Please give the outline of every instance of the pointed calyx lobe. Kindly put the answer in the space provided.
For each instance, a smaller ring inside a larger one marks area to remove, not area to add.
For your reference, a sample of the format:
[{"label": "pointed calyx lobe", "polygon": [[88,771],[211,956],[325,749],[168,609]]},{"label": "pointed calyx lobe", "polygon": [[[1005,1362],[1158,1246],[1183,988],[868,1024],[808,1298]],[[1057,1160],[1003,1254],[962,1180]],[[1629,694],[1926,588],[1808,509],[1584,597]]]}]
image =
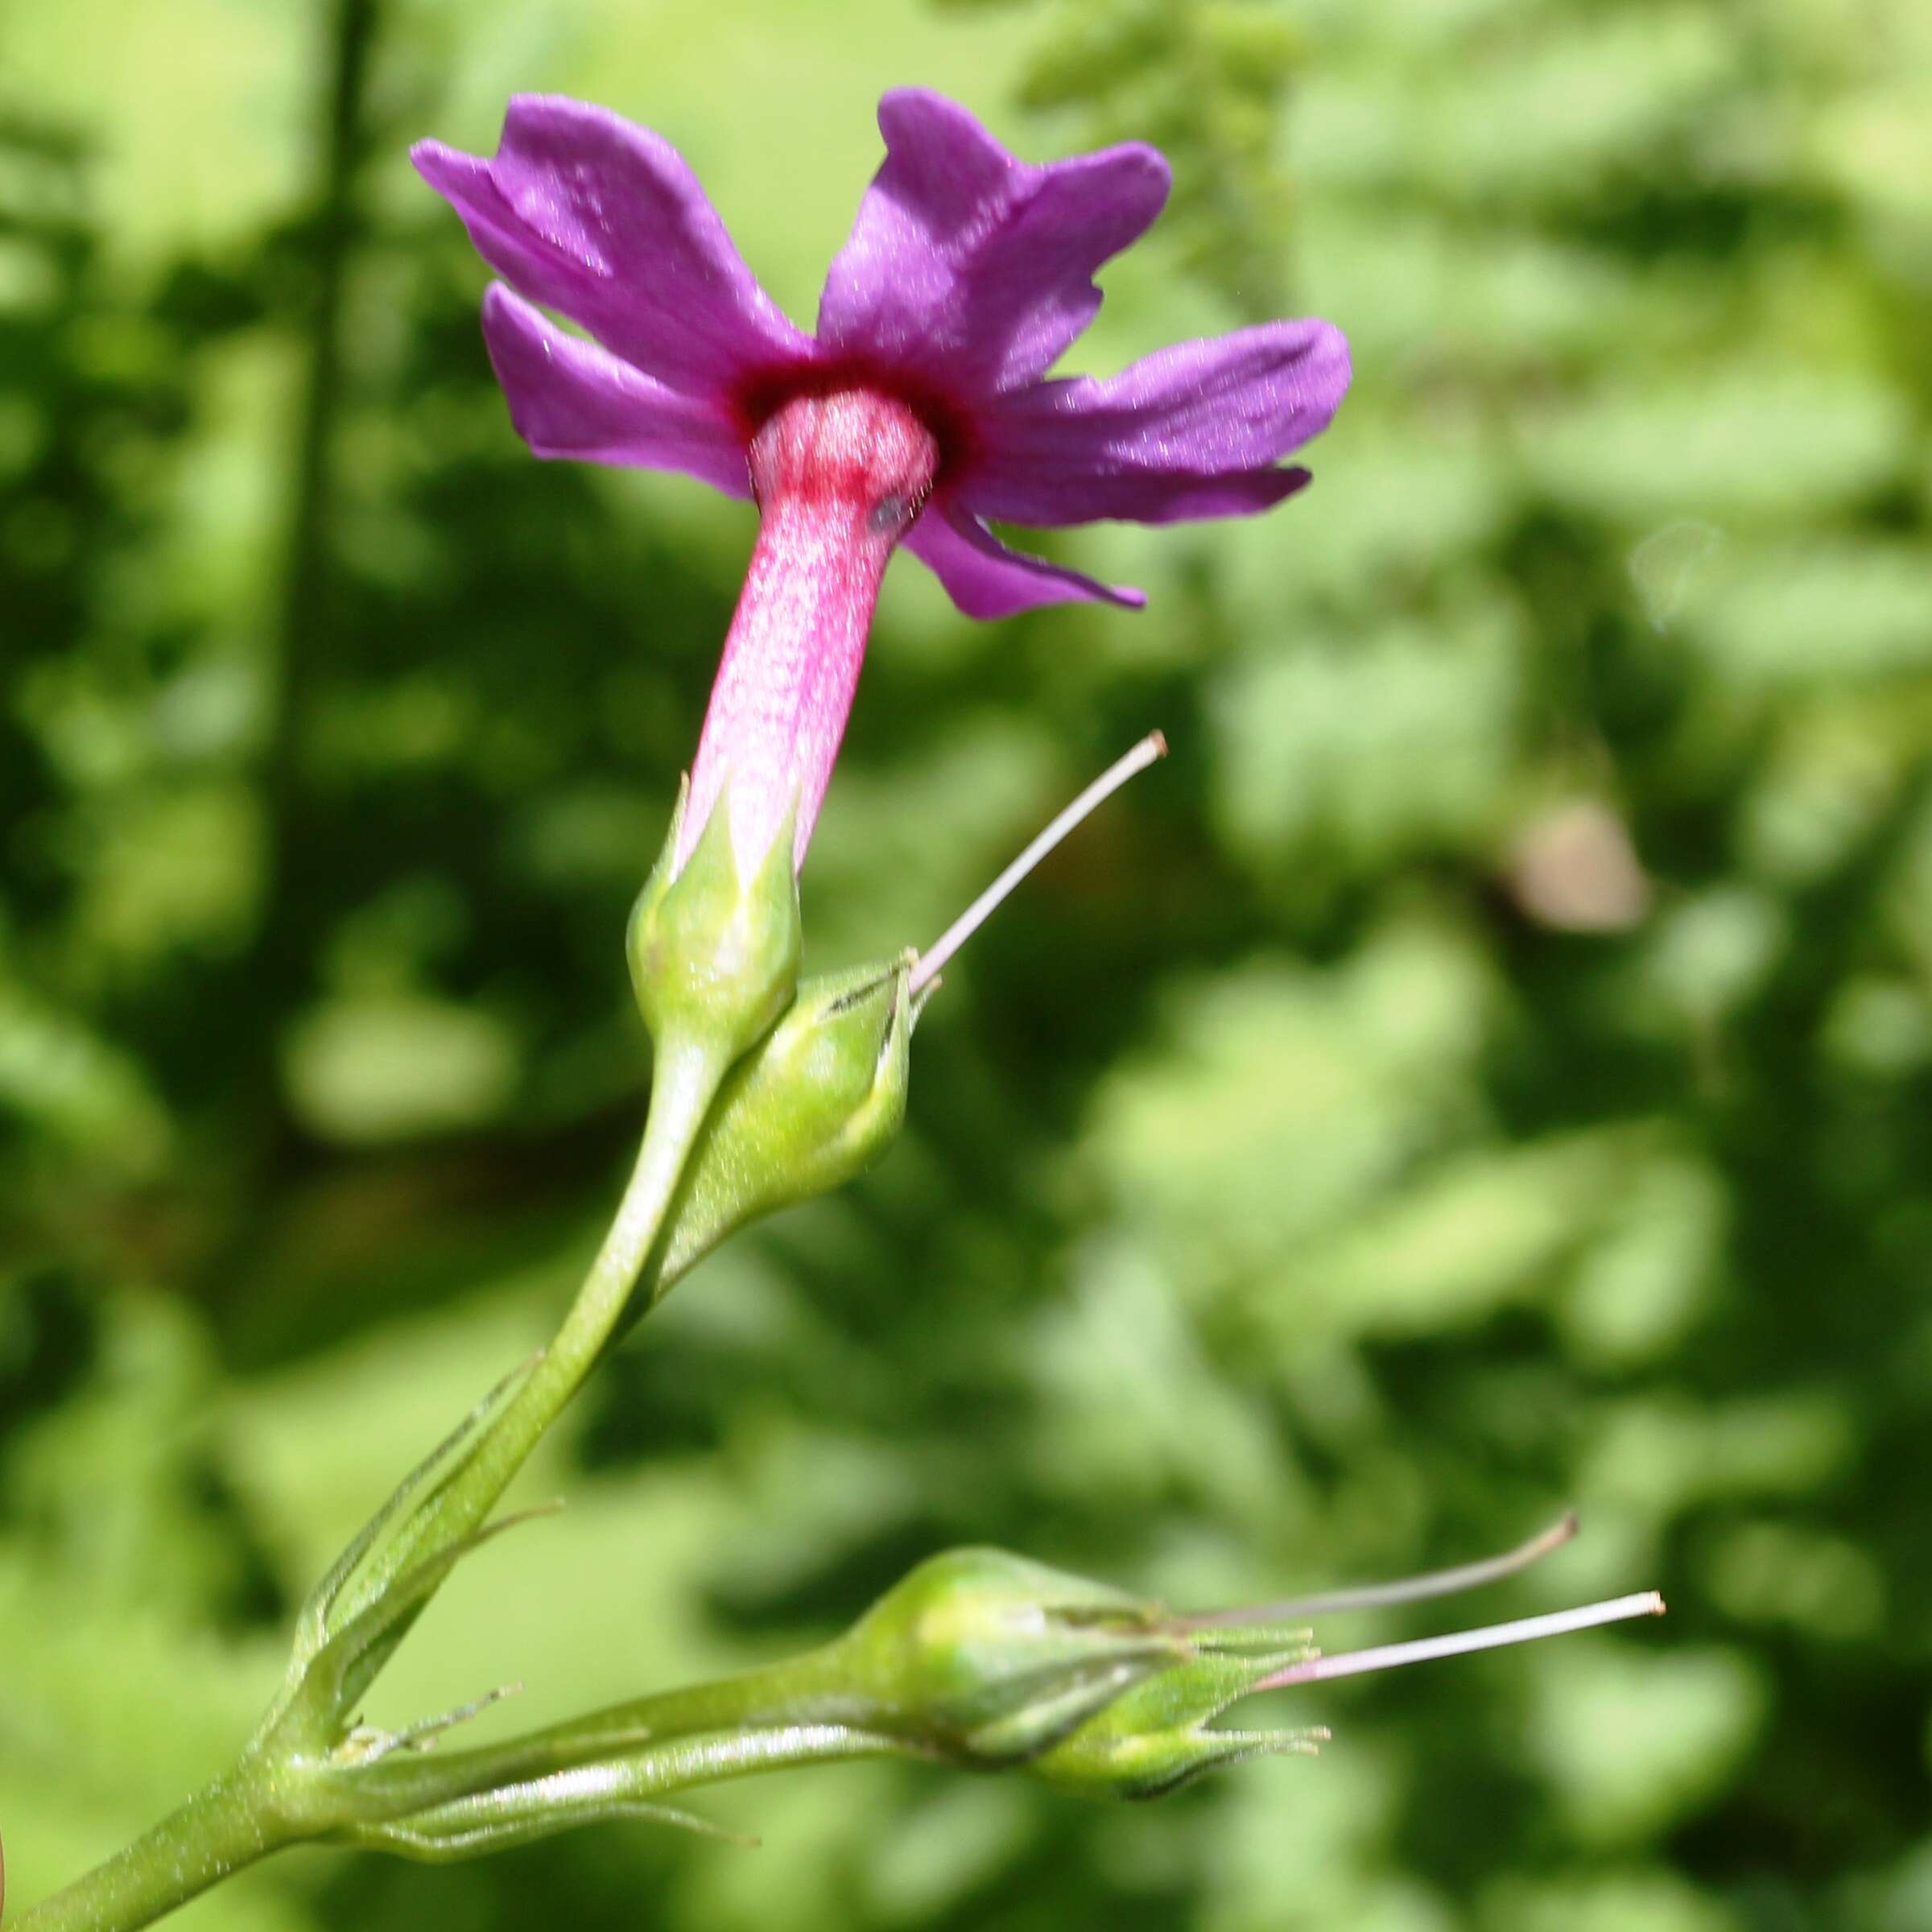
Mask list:
[{"label": "pointed calyx lobe", "polygon": [[850,389],[799,396],[778,407],[749,440],[750,477],[761,518],[759,535],[727,640],[699,745],[677,859],[681,867],[721,797],[741,875],[756,869],[796,801],[794,866],[802,864],[848,716],[883,573],[894,546],[918,515],[935,477],[940,456],[935,438],[906,404],[874,390]]}]

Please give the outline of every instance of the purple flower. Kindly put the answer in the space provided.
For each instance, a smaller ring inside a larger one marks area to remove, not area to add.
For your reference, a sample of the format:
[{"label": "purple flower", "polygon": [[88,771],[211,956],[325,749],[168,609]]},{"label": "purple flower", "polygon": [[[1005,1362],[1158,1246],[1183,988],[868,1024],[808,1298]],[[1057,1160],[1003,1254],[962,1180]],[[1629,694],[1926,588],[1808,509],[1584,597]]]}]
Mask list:
[{"label": "purple flower", "polygon": [[[1282,320],[1162,350],[1108,378],[1046,377],[1099,308],[1094,270],[1145,231],[1166,200],[1170,171],[1157,151],[1133,144],[1040,167],[1018,161],[960,106],[927,91],[896,90],[880,104],[887,155],[826,279],[815,337],[797,330],[758,287],[686,163],[663,138],[606,110],[558,96],[513,99],[493,159],[421,142],[415,165],[456,209],[483,257],[518,291],[493,285],[484,299],[484,331],[517,428],[536,454],[687,472],[761,506],[761,539],[727,645],[692,776],[686,851],[731,776],[731,833],[741,863],[754,863],[796,800],[795,860],[802,861],[852,700],[881,576],[899,539],[935,571],[964,613],[987,618],[1072,598],[1139,605],[1143,597],[1005,547],[985,519],[1044,527],[1114,518],[1152,523],[1256,512],[1282,501],[1309,479],[1278,460],[1327,426],[1349,379],[1344,338],[1321,320]],[[574,320],[594,341],[555,327],[532,302]]]}]

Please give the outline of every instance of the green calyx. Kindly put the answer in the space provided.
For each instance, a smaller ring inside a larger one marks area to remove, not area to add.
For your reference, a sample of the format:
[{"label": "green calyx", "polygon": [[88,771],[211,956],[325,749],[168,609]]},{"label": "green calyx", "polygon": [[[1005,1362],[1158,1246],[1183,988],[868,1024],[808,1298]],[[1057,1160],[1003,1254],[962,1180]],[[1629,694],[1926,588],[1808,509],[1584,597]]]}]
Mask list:
[{"label": "green calyx", "polygon": [[1075,1730],[1135,1684],[1186,1656],[1186,1643],[1162,1626],[1156,1609],[1122,1593],[994,1549],[964,1549],[927,1559],[886,1595],[822,1656],[826,1674],[855,1694],[866,1727],[914,1740],[931,1753],[987,1769],[1031,1760]]},{"label": "green calyx", "polygon": [[700,1055],[720,1070],[743,1055],[770,1029],[793,999],[802,950],[799,909],[792,865],[794,814],[789,814],[752,878],[741,879],[729,836],[726,799],[720,797],[683,869],[675,865],[679,834],[688,803],[688,782],[681,789],[663,849],[631,914],[625,947],[638,1002],[661,1060]]},{"label": "green calyx", "polygon": [[737,1063],[720,1091],[667,1216],[667,1232],[650,1274],[648,1294],[653,1300],[729,1235],[757,1218],[841,1186],[865,1171],[891,1143],[904,1120],[910,1044],[919,1003],[910,992],[910,955],[895,960],[808,980],[775,1028]]}]

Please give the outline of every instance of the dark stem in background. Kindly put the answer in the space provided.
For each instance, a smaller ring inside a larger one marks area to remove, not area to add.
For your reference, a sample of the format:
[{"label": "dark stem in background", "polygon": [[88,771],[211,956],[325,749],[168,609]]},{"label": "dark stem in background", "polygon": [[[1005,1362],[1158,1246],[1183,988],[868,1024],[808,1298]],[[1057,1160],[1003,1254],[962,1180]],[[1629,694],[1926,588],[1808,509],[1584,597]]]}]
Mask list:
[{"label": "dark stem in background", "polygon": [[278,1175],[296,1154],[299,1134],[279,1091],[279,1022],[304,1001],[311,987],[316,936],[303,923],[303,856],[308,842],[301,728],[332,634],[339,594],[332,541],[338,485],[336,423],[345,387],[345,302],[353,258],[365,228],[356,190],[370,142],[365,101],[382,0],[326,0],[314,16],[326,56],[325,90],[318,104],[314,184],[306,213],[288,234],[295,293],[289,323],[300,337],[303,365],[296,414],[291,425],[287,531],[278,609],[268,646],[267,703],[258,790],[262,814],[262,881],[254,939],[232,985],[237,1014],[246,1018],[227,1094],[233,1151],[222,1236],[198,1263],[196,1292],[211,1307],[222,1308],[250,1276]]},{"label": "dark stem in background", "polygon": [[224,1097],[230,1156],[219,1181],[218,1233],[194,1264],[193,1294],[224,1324],[253,1278],[278,1205],[278,1185],[301,1159],[302,1137],[281,1093],[279,1046],[283,1023],[311,995],[318,943],[305,913],[304,857],[311,847],[308,791],[300,741],[320,671],[336,632],[341,588],[333,542],[339,486],[337,420],[345,387],[346,300],[356,252],[367,230],[357,189],[373,140],[365,105],[383,0],[320,0],[313,14],[322,88],[314,130],[313,183],[301,213],[285,227],[287,326],[297,335],[301,365],[296,411],[288,428],[287,526],[277,609],[266,648],[266,708],[257,789],[262,815],[262,882],[253,942],[226,977],[237,1036]]},{"label": "dark stem in background", "polygon": [[[336,485],[336,422],[343,390],[345,295],[351,261],[363,226],[355,189],[369,142],[363,104],[379,14],[379,0],[333,0],[328,23],[329,75],[320,129],[319,187],[312,217],[303,225],[308,272],[301,324],[307,336],[307,364],[295,429],[289,523],[264,759],[265,842],[263,898],[252,960],[261,983],[295,989],[307,985],[308,943],[298,914],[303,785],[299,729],[322,654],[328,648],[334,584],[332,540]],[[283,1135],[272,1031],[266,1030],[246,1074],[244,1099],[252,1121],[270,1129],[262,1150],[271,1160]]]}]

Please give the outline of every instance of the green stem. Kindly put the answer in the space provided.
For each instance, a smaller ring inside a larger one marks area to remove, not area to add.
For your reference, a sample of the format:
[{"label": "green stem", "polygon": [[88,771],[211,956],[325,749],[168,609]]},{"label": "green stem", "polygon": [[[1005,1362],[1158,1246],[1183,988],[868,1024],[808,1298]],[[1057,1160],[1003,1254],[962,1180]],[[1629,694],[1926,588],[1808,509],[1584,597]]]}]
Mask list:
[{"label": "green stem", "polygon": [[262,1772],[246,1760],[111,1858],[14,1921],[13,1932],[128,1932],[147,1926],[234,1872],[305,1833],[277,1814]]},{"label": "green stem", "polygon": [[780,1735],[844,1732],[849,1740],[863,1737],[867,1752],[896,1748],[878,1726],[877,1705],[853,1695],[832,1645],[725,1678],[656,1693],[547,1728],[505,1744],[423,1756],[398,1755],[357,1773],[357,1791],[400,1812],[546,1777],[621,1752],[657,1758],[702,1741],[701,1761],[729,1753],[723,1740],[758,1736],[773,1765],[786,1761]]},{"label": "green stem", "polygon": [[894,1740],[839,1724],[787,1725],[763,1731],[711,1733],[671,1740],[657,1748],[611,1762],[587,1764],[421,1809],[393,1823],[346,1824],[337,1839],[433,1860],[467,1856],[519,1844],[589,1823],[627,1817],[700,1825],[703,1822],[666,1809],[657,1801],[691,1788],[786,1769],[894,1754],[920,1755]]},{"label": "green stem", "polygon": [[603,1352],[617,1325],[659,1234],[683,1171],[727,1067],[716,1052],[695,1046],[663,1053],[654,1077],[649,1116],[638,1161],[610,1229],[561,1328],[473,1457],[386,1556],[370,1595],[397,1573],[475,1531]]}]

